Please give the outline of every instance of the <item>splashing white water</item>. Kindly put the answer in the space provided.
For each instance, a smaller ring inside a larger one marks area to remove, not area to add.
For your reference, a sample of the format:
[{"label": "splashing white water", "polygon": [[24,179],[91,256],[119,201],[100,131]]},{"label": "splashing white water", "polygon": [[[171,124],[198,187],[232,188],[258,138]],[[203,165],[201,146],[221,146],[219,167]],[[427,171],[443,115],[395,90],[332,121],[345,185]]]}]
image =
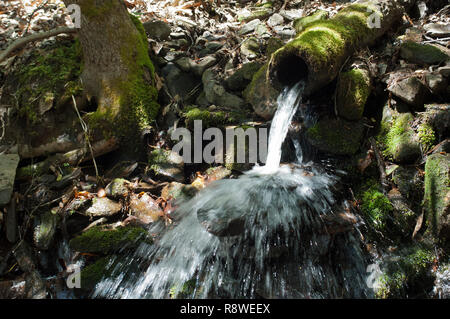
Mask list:
[{"label": "splashing white water", "polygon": [[[301,97],[302,85],[298,84],[293,88],[282,93],[278,100],[279,106],[272,122],[266,166],[256,167],[237,179],[220,180],[212,183],[190,200],[180,204],[174,215],[175,228],[163,230],[161,237],[151,246],[143,244],[135,253],[125,258],[119,256],[112,276],[97,284],[93,297],[123,298],[167,298],[173,296],[192,298],[245,297],[314,298],[367,297],[365,286],[365,264],[358,242],[352,234],[346,233],[332,237],[327,232],[322,217],[332,213],[335,203],[332,188],[337,179],[311,164],[300,166],[284,165],[280,167],[281,147]],[[161,225],[155,223],[149,231],[153,233],[160,232]],[[138,271],[139,266],[146,268],[143,273]]]}]

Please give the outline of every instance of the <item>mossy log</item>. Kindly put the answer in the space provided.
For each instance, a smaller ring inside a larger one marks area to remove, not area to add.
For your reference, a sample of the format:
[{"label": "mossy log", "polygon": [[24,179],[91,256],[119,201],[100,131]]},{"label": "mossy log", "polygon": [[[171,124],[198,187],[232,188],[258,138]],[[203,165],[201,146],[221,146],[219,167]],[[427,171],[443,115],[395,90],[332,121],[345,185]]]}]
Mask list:
[{"label": "mossy log", "polygon": [[332,18],[327,20],[316,20],[305,26],[296,38],[278,50],[272,55],[268,70],[268,75],[274,86],[280,88],[287,85],[292,85],[302,80],[306,81],[304,94],[309,95],[328,84],[335,79],[347,58],[357,50],[372,44],[392,27],[394,23],[400,21],[403,14],[414,4],[416,0],[371,0],[369,1],[362,1],[347,6]]}]

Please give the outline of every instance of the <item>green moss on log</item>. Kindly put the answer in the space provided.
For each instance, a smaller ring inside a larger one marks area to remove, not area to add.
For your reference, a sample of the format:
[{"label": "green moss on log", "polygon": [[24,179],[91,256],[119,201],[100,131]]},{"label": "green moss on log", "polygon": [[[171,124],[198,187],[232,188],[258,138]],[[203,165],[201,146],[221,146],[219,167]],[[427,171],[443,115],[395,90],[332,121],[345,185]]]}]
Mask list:
[{"label": "green moss on log", "polygon": [[299,18],[295,20],[294,19],[293,25],[298,34],[310,25],[315,22],[321,20],[326,20],[328,16],[328,12],[323,10],[318,10],[311,15],[304,17]]},{"label": "green moss on log", "polygon": [[340,74],[337,87],[336,98],[338,115],[348,120],[358,120],[362,118],[365,105],[370,94],[370,78],[367,71],[360,69],[354,69]]}]

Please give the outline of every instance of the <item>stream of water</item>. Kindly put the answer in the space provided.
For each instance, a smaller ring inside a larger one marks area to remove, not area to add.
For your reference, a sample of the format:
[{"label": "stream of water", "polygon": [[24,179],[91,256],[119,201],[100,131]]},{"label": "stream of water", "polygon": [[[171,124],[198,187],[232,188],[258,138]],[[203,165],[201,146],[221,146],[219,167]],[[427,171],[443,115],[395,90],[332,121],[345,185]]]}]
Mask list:
[{"label": "stream of water", "polygon": [[338,179],[315,164],[303,162],[303,152],[299,143],[294,143],[297,164],[280,165],[282,144],[287,134],[289,125],[300,103],[303,87],[300,83],[292,88],[284,90],[278,99],[278,108],[271,125],[266,166],[257,166],[238,178],[215,181],[190,200],[180,204],[174,214],[174,225],[167,228],[157,223],[150,228],[150,233],[163,233],[153,245],[142,244],[132,255],[111,260],[114,276],[103,280],[96,287],[93,297],[119,298],[167,298],[171,297],[200,298],[364,298],[372,296],[365,282],[367,276],[365,258],[362,252],[360,239],[351,231],[332,235],[326,231],[323,217],[334,213],[339,205],[333,195],[334,186]]}]

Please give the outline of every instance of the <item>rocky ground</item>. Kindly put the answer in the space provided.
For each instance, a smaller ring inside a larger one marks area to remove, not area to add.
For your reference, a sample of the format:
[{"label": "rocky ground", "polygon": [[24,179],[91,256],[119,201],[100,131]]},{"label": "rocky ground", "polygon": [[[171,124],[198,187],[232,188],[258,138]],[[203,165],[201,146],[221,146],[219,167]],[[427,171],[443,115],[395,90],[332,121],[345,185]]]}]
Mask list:
[{"label": "rocky ground", "polygon": [[[348,1],[207,1],[127,1],[128,10],[140,19],[148,36],[149,52],[157,70],[161,111],[154,130],[146,137],[147,159],[131,159],[116,151],[114,145],[90,135],[93,148],[86,145],[86,131],[73,107],[72,95],[82,116],[95,110],[95,104],[86,100],[79,81],[81,59],[79,48],[71,35],[62,35],[31,43],[0,63],[0,113],[3,127],[22,132],[14,135],[2,130],[0,148],[0,298],[49,298],[85,296],[107,270],[108,256],[134,248],[141,242],[152,243],[158,234],[147,235],[145,228],[151,223],[161,223],[162,227],[172,227],[176,222],[171,215],[179,199],[191,197],[214,180],[235,177],[252,166],[226,160],[225,164],[186,164],[169,149],[173,144],[168,137],[175,126],[191,128],[194,120],[201,119],[206,127],[252,127],[267,126],[276,106],[274,100],[279,93],[262,76],[272,53],[294,38],[308,22],[333,17]],[[291,128],[290,135],[303,137],[320,158],[347,172],[342,178],[342,185],[355,208],[366,222],[361,230],[368,250],[376,260],[384,260],[382,283],[376,294],[381,298],[449,297],[448,241],[450,237],[449,132],[450,118],[449,63],[450,7],[446,1],[419,1],[412,13],[406,16],[373,47],[360,50],[342,69],[337,81],[302,103],[317,116],[312,126],[298,123]],[[31,34],[72,24],[62,2],[54,1],[11,1],[0,4],[0,49],[5,49],[12,40]],[[75,266],[82,268],[82,290],[67,290],[65,278]],[[363,65],[362,82],[356,81],[352,73],[355,65]]]}]

